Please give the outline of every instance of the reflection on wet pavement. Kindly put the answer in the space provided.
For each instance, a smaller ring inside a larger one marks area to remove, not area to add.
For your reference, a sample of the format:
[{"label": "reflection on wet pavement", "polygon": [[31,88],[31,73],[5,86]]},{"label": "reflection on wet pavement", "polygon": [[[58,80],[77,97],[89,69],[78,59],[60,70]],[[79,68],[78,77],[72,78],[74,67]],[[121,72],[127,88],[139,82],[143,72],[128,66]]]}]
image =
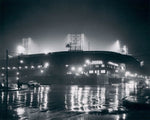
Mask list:
[{"label": "reflection on wet pavement", "polygon": [[[0,92],[0,118],[6,120],[4,119],[17,120],[53,120],[53,119],[57,120],[61,119],[68,120],[93,120],[101,118],[101,119],[106,120],[121,120],[130,119],[131,113],[130,114],[126,112],[126,110],[122,105],[121,99],[134,93],[137,92],[135,87],[133,85],[129,84],[122,84],[124,85],[119,85],[113,86],[109,85],[101,86],[81,86],[77,85],[65,86],[56,85],[46,86],[42,86],[37,88],[25,90],[26,91],[16,91],[8,92],[8,96],[5,92]],[[141,111],[141,115],[144,114]]]}]

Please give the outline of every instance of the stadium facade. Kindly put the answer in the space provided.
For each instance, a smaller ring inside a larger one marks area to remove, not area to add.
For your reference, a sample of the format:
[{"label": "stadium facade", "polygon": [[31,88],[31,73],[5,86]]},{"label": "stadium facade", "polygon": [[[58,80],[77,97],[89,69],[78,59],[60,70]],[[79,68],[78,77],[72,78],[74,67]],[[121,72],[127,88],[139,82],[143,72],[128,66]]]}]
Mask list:
[{"label": "stadium facade", "polygon": [[[41,83],[42,84],[108,84],[112,82],[113,81],[117,82],[123,80],[124,82],[128,79],[137,78],[142,78],[144,77],[140,75],[141,65],[140,67],[140,62],[135,58],[129,55],[126,55],[118,53],[105,51],[64,51],[60,52],[55,52],[47,54],[43,54],[21,55],[10,58],[9,57],[8,66],[9,81],[14,82],[18,81],[23,82],[27,82],[31,80],[35,80]],[[5,64],[5,60],[1,60],[0,65],[1,81],[5,79],[5,73],[6,69]]]}]

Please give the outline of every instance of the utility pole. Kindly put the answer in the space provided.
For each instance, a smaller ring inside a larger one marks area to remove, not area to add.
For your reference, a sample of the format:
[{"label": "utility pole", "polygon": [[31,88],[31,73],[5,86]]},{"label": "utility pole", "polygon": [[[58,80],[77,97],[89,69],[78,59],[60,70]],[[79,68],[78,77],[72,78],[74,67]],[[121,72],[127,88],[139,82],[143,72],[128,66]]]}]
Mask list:
[{"label": "utility pole", "polygon": [[6,51],[6,67],[5,65],[6,71],[6,87],[8,91],[8,48]]},{"label": "utility pole", "polygon": [[17,70],[17,78],[18,90],[20,87],[20,83],[19,78],[20,80],[19,75],[20,75],[19,68],[20,63],[19,65],[20,61],[20,56],[18,55],[17,63],[18,63],[17,67],[18,65]]}]

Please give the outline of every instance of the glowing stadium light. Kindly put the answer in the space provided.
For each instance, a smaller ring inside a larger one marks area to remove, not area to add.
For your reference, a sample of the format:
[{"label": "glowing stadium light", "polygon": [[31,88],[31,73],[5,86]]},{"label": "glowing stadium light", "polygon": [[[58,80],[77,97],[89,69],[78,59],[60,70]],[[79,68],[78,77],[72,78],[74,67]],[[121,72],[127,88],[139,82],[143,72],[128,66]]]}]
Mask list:
[{"label": "glowing stadium light", "polygon": [[86,64],[90,64],[90,60],[88,59],[84,62],[86,62]]},{"label": "glowing stadium light", "polygon": [[128,54],[128,49],[126,45],[124,45],[122,49],[122,51],[124,54]]},{"label": "glowing stadium light", "polygon": [[80,66],[78,69],[78,72],[82,72],[83,70],[82,66],[81,68]]},{"label": "glowing stadium light", "polygon": [[20,54],[24,54],[25,52],[25,48],[23,46],[19,45],[18,47],[17,45],[17,53]]},{"label": "glowing stadium light", "polygon": [[47,61],[44,65],[44,68],[48,68],[49,64]]},{"label": "glowing stadium light", "polygon": [[16,80],[19,80],[19,77],[16,77]]},{"label": "glowing stadium light", "polygon": [[120,42],[121,41],[117,40],[115,46],[116,44],[115,48],[116,46],[116,51],[120,52]]},{"label": "glowing stadium light", "polygon": [[114,52],[118,52],[121,53],[120,41],[118,40],[112,45],[113,46],[109,49]]},{"label": "glowing stadium light", "polygon": [[20,60],[21,65],[23,63],[25,62],[22,60]]},{"label": "glowing stadium light", "polygon": [[75,67],[73,65],[71,68],[72,71],[75,71]]}]

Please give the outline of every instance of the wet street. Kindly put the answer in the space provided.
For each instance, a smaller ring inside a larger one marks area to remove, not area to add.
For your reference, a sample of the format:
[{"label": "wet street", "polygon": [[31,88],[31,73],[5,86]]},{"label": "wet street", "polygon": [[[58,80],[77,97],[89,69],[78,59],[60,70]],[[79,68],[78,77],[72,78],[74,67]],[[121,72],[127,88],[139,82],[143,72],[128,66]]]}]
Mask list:
[{"label": "wet street", "polygon": [[123,84],[121,85],[105,85],[93,86],[95,85],[90,86],[70,85],[71,86],[52,85],[48,86],[44,85],[40,87],[32,89],[25,90],[19,91],[11,91],[7,93],[5,92],[0,92],[0,120],[6,120],[4,119],[13,120],[98,120],[96,119],[103,120],[150,120],[150,111],[140,111],[134,110],[130,111],[126,109],[126,108],[122,106],[122,98],[129,95],[136,94],[137,90],[134,84]]}]

